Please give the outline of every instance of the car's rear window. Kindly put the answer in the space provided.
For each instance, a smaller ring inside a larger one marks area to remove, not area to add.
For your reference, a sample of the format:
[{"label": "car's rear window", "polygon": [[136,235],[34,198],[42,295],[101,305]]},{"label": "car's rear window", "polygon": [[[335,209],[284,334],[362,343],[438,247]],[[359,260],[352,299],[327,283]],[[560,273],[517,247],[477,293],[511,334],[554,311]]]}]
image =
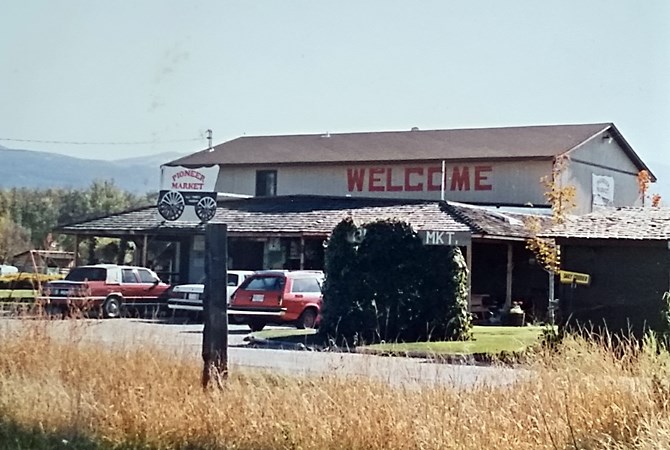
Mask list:
[{"label": "car's rear window", "polygon": [[64,280],[71,281],[79,282],[88,281],[106,281],[106,269],[104,268],[86,267],[72,268]]},{"label": "car's rear window", "polygon": [[270,291],[282,291],[284,288],[285,281],[284,277],[270,276],[257,276],[248,278],[244,281],[240,287],[241,290]]}]

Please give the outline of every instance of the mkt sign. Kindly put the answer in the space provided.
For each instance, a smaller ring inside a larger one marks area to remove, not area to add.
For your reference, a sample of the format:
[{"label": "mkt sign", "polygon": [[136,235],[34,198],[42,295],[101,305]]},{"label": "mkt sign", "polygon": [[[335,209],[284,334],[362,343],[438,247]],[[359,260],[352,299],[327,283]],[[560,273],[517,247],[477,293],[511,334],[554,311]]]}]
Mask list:
[{"label": "mkt sign", "polygon": [[461,232],[433,231],[423,230],[416,232],[424,245],[458,246],[466,246],[471,244],[471,232]]},{"label": "mkt sign", "polygon": [[207,222],[214,217],[217,205],[216,200],[217,195],[215,187],[219,172],[219,165],[194,168],[190,168],[179,166],[161,166],[161,184],[157,206],[158,212],[165,220],[174,221],[194,221]]}]

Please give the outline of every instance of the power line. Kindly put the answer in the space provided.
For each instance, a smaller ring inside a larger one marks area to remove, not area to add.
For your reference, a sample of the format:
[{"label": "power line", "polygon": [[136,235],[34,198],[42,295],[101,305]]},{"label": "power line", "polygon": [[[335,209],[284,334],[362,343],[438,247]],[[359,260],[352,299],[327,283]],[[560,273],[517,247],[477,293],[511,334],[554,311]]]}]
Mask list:
[{"label": "power line", "polygon": [[42,140],[32,139],[26,139],[6,138],[0,137],[0,141],[7,141],[29,143],[52,144],[75,145],[146,145],[157,144],[178,143],[187,142],[202,141],[204,137],[186,139],[164,140],[119,142],[97,142],[75,141]]}]

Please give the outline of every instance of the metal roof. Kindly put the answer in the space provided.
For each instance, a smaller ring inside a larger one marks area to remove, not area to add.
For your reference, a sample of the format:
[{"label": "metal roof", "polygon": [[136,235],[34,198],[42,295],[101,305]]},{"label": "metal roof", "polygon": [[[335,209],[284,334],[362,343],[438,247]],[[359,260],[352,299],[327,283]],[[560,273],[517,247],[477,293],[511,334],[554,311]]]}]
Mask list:
[{"label": "metal roof", "polygon": [[321,164],[351,162],[454,160],[529,159],[549,159],[567,152],[606,130],[613,130],[612,134],[640,169],[647,168],[611,122],[594,124],[532,126],[515,127],[443,130],[316,134],[306,135],[262,136],[241,137],[215,146],[211,151],[205,150],[178,159],[165,164],[170,166],[243,165]]}]

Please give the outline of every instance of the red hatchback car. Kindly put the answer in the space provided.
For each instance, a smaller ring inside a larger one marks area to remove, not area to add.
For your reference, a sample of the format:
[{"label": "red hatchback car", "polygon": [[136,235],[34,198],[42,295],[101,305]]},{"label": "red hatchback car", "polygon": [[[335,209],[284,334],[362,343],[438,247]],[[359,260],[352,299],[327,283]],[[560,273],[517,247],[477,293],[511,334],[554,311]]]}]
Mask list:
[{"label": "red hatchback car", "polygon": [[228,312],[237,321],[248,324],[252,331],[261,331],[267,323],[285,324],[293,324],[300,328],[315,328],[319,323],[322,298],[322,286],[325,275],[320,271],[262,271],[256,273],[245,280],[232,295]]}]

